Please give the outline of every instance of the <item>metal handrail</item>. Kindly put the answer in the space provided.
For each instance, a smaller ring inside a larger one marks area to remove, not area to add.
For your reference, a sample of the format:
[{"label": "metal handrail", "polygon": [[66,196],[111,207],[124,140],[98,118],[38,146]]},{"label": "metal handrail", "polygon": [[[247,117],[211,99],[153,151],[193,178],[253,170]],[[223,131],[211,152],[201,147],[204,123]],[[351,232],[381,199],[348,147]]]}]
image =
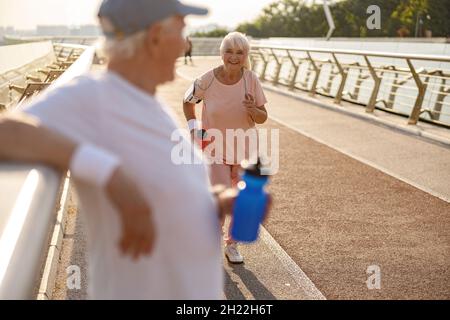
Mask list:
[{"label": "metal handrail", "polygon": [[[420,61],[450,63],[450,56],[410,54],[319,48],[257,45],[253,45],[250,54],[253,70],[259,74],[261,80],[269,80],[275,85],[286,85],[291,90],[297,89],[309,91],[310,95],[320,94],[334,97],[336,104],[341,104],[342,100],[366,105],[366,112],[372,113],[375,108],[404,115],[406,111],[396,111],[395,96],[415,100],[411,102],[412,109],[409,113],[408,124],[416,124],[421,119],[450,127],[450,120],[443,123],[439,116],[446,114],[441,111],[447,104],[443,102],[450,94],[446,89],[450,80],[450,75],[434,67],[429,71],[423,68],[417,68],[411,61]],[[392,65],[374,65],[373,58],[399,59],[407,63],[407,67]],[[374,84],[367,102],[363,102],[359,99],[362,90],[367,91],[367,86],[362,85],[366,80]],[[407,88],[417,90],[417,96],[401,94],[396,92]],[[430,105],[431,100],[424,97],[432,94],[438,90],[439,94],[432,109]],[[280,73],[285,63],[290,63],[290,69],[287,76]],[[305,63],[309,64],[302,80],[297,80],[301,73],[301,68]],[[328,59],[317,59],[313,56],[318,53],[330,55]],[[389,92],[389,97],[382,98],[378,96],[382,93]],[[423,119],[424,114],[431,114],[427,110],[431,110],[432,116]],[[349,57],[359,57],[358,61],[350,61]],[[378,104],[383,100],[389,102],[384,106]],[[338,87],[335,93],[330,92],[332,87]],[[324,65],[331,65],[327,73]],[[348,57],[343,62],[342,55]],[[296,52],[300,52],[304,54],[300,56]],[[414,83],[414,87],[407,84]],[[423,106],[425,102],[429,105]]]},{"label": "metal handrail", "polygon": [[9,299],[32,299],[37,278],[41,267],[53,215],[55,211],[55,203],[61,179],[55,171],[45,167],[13,164],[0,163],[0,184],[2,188],[0,206],[1,210],[0,237],[0,300]]},{"label": "metal handrail", "polygon": [[[80,61],[87,58],[81,58],[91,56],[95,53],[91,52],[88,54],[82,55],[85,50],[95,51],[95,47],[89,47],[84,45],[55,43],[57,44],[53,44],[53,49],[55,53],[56,61],[44,68],[38,69],[33,72],[37,75],[28,74],[24,77],[23,73],[19,78],[25,78],[26,80],[25,86],[21,86],[13,84],[9,84],[9,90],[10,106],[14,101],[14,104],[20,105],[23,101],[48,87],[49,86],[58,83],[58,78],[62,76],[63,78],[69,75],[73,77],[72,72],[66,72],[75,63],[80,64]],[[12,91],[21,94],[17,99],[13,98]],[[42,74],[46,77],[41,78]],[[76,69],[75,67],[70,70]]]},{"label": "metal handrail", "polygon": [[[44,166],[7,163],[0,163],[0,186],[2,191],[0,195],[0,299],[33,299],[38,278],[44,261],[43,257],[48,247],[49,233],[51,224],[55,219],[55,204],[61,184],[61,175],[53,170]],[[83,54],[65,73],[46,90],[51,90],[71,80],[75,77],[88,70],[94,57],[94,48],[85,47]]]},{"label": "metal handrail", "polygon": [[26,43],[44,41],[49,41],[58,42],[66,44],[65,40],[68,41],[67,44],[72,43],[79,43],[82,45],[87,45],[96,42],[101,36],[33,36],[25,37],[17,36],[3,35],[4,39],[7,44],[11,44]]},{"label": "metal handrail", "polygon": [[371,51],[350,50],[336,49],[331,49],[302,47],[275,46],[252,45],[252,49],[263,49],[284,50],[306,52],[326,53],[330,53],[350,55],[369,56],[373,57],[394,58],[403,59],[418,60],[422,60],[442,62],[450,62],[450,56],[438,55],[429,55],[409,54],[391,53],[387,52]]}]

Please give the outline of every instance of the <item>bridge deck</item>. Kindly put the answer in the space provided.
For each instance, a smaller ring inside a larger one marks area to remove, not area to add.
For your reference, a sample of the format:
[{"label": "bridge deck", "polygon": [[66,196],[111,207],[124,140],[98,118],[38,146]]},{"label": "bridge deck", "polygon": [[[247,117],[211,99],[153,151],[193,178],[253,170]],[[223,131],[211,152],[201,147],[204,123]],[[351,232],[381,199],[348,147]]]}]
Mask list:
[{"label": "bridge deck", "polygon": [[[274,211],[265,225],[267,231],[256,245],[241,247],[246,260],[245,265],[236,267],[225,265],[226,275],[225,297],[233,299],[291,299],[320,298],[320,292],[329,299],[450,299],[450,271],[448,267],[450,240],[450,160],[450,150],[446,147],[346,115],[314,106],[277,93],[267,91],[269,113],[272,117],[263,127],[280,129],[280,169],[269,186],[275,197]],[[75,203],[69,219],[72,228],[67,228],[54,298],[85,298],[85,281],[81,291],[67,290],[65,283],[67,265],[78,264],[85,270],[82,223],[78,220]],[[183,77],[178,77],[174,83],[161,87],[159,94],[176,112],[182,121],[181,98],[190,81],[186,79],[198,75],[217,63],[217,59],[195,59],[195,66],[179,66],[178,70]],[[368,290],[366,268],[371,265],[378,265],[381,269],[381,290]]]}]

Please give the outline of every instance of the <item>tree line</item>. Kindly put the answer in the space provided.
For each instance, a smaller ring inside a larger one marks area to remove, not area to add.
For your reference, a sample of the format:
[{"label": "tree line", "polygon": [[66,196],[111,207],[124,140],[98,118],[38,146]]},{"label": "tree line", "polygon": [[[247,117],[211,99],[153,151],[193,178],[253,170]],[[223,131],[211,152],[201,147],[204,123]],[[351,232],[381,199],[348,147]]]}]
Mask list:
[{"label": "tree line", "polygon": [[[450,37],[450,0],[343,0],[330,5],[336,27],[333,37],[412,37],[419,36]],[[278,37],[323,37],[327,32],[329,28],[322,5],[305,6],[300,0],[280,0],[272,3],[265,7],[260,15],[254,21],[241,24],[235,29],[255,38]],[[381,28],[372,30],[367,27],[366,22],[370,15],[367,11],[367,7],[377,5],[381,11]],[[195,34],[192,36],[223,36],[229,31],[225,29],[218,29],[209,33]]]}]

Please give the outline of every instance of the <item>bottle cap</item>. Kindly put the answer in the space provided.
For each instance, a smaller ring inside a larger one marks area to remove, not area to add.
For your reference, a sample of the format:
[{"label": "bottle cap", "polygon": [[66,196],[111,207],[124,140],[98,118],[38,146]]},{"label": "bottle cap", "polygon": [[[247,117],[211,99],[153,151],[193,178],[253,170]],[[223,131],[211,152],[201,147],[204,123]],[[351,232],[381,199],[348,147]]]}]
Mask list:
[{"label": "bottle cap", "polygon": [[258,157],[256,164],[250,164],[249,161],[245,160],[241,163],[242,168],[246,171],[244,172],[253,176],[262,176],[264,175],[263,172],[264,169],[261,162],[260,158]]}]

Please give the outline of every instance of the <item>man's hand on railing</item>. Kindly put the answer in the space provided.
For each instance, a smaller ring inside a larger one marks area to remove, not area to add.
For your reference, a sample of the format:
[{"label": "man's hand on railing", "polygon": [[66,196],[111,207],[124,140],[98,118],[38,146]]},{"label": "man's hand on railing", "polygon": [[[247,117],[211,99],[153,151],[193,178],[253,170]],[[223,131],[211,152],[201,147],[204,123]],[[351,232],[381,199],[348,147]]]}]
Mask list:
[{"label": "man's hand on railing", "polygon": [[[73,158],[75,152],[79,147],[76,142],[41,125],[36,118],[23,114],[6,117],[0,119],[0,160],[4,160],[46,164],[62,172],[66,172],[72,162],[71,172],[74,176],[86,181],[90,178],[86,173],[74,169]],[[122,237],[120,243],[120,248],[125,254],[129,254],[136,259],[143,254],[149,254],[153,247],[155,235],[154,228],[151,218],[151,210],[144,198],[131,179],[118,167],[106,183],[106,190],[112,202],[119,211],[122,224]],[[96,185],[95,180],[87,182]],[[101,183],[98,187],[105,187]]]},{"label": "man's hand on railing", "polygon": [[155,240],[155,229],[152,217],[151,209],[145,199],[132,180],[124,171],[120,166],[112,175],[106,187],[108,195],[111,201],[118,209],[122,225],[122,232],[119,244],[120,248],[124,255],[129,255],[135,260],[144,255],[148,255],[153,251]]}]

